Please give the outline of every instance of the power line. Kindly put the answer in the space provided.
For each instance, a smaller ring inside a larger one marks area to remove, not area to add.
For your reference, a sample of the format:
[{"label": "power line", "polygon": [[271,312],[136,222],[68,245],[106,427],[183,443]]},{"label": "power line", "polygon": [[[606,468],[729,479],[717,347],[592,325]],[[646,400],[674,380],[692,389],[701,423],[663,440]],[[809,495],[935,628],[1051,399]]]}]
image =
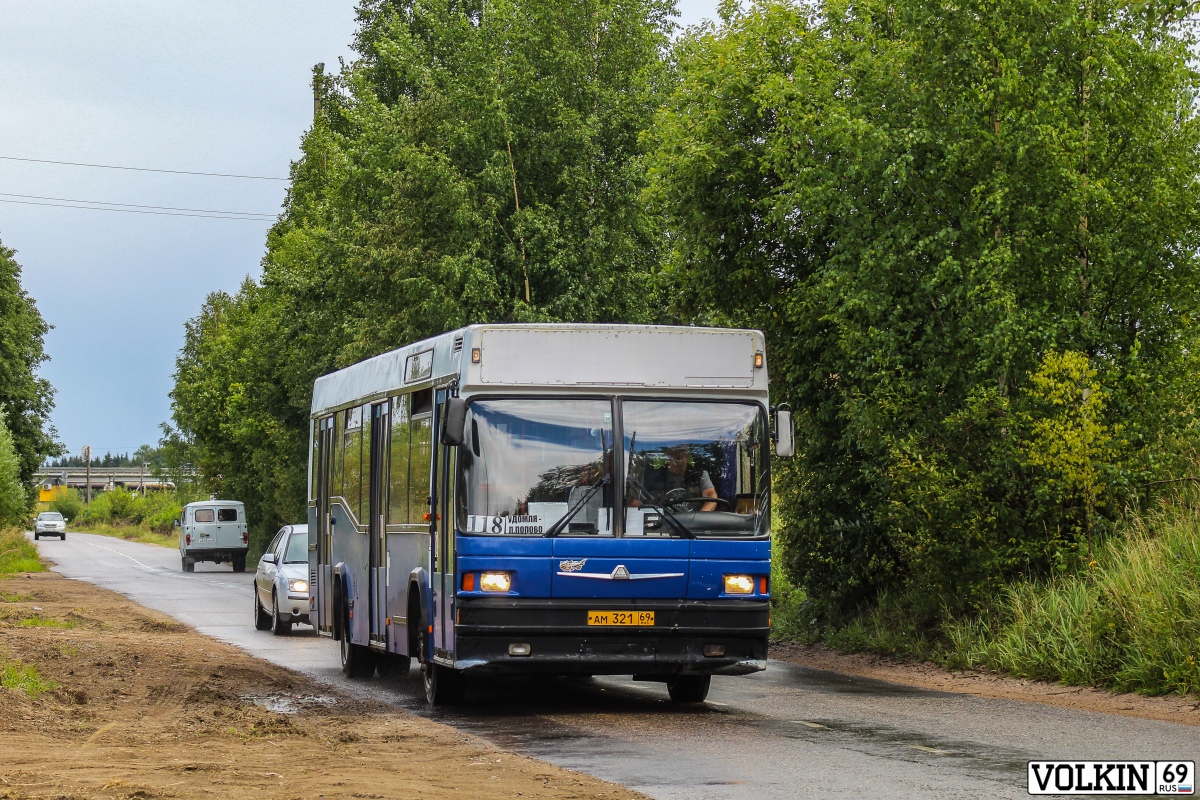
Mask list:
[{"label": "power line", "polygon": [[162,211],[154,211],[125,208],[107,208],[95,206],[77,205],[0,198],[0,203],[20,204],[49,207],[88,210],[171,216],[200,218],[207,219],[224,219],[261,222],[270,220],[264,217],[240,216],[227,216],[211,214],[199,214]]},{"label": "power line", "polygon": [[7,156],[0,156],[0,160],[75,166],[95,168],[187,175],[261,180],[280,181],[290,181],[290,178],[248,175],[176,170],[148,168],[61,161]]},{"label": "power line", "polygon": [[151,209],[165,211],[197,212],[203,214],[221,214],[274,219],[276,215],[258,212],[249,212],[222,210],[200,209],[181,207],[166,207],[154,205],[144,205],[105,201],[100,201],[72,198],[63,198],[0,192],[0,197],[8,197],[32,200],[44,200],[69,203],[82,203],[99,206],[113,206],[131,209]]}]

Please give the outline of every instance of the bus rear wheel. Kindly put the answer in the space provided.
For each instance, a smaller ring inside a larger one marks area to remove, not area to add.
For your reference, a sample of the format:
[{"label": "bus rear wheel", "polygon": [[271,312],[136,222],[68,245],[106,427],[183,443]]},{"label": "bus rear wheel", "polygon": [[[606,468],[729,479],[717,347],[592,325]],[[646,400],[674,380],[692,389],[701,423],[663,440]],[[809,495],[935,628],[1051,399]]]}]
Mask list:
[{"label": "bus rear wheel", "polygon": [[246,569],[246,553],[241,553],[232,555],[232,571],[235,573],[244,573]]},{"label": "bus rear wheel", "polygon": [[409,656],[404,656],[393,653],[386,653],[377,655],[376,669],[378,675],[381,679],[390,680],[397,679],[405,676],[410,672],[411,660]]},{"label": "bus rear wheel", "polygon": [[704,702],[709,691],[712,676],[706,675],[677,675],[667,682],[668,693],[672,701],[679,704],[691,704]]},{"label": "bus rear wheel", "polygon": [[355,644],[350,640],[350,621],[348,615],[343,615],[339,640],[339,651],[342,671],[345,676],[354,679],[371,677],[374,671],[374,655],[368,647]]}]

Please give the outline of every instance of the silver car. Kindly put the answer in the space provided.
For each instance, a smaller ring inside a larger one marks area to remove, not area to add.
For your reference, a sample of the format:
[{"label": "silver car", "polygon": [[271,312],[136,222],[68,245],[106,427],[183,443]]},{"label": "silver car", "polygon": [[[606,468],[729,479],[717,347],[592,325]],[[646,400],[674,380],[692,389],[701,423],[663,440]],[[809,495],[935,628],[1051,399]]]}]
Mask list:
[{"label": "silver car", "polygon": [[256,630],[271,630],[276,635],[284,635],[290,632],[292,624],[298,622],[309,624],[308,545],[308,525],[288,525],[279,531],[259,561],[254,582],[254,616]]},{"label": "silver car", "polygon": [[61,513],[49,511],[39,513],[35,520],[34,533],[35,541],[43,536],[56,536],[65,541],[66,536],[66,522]]}]

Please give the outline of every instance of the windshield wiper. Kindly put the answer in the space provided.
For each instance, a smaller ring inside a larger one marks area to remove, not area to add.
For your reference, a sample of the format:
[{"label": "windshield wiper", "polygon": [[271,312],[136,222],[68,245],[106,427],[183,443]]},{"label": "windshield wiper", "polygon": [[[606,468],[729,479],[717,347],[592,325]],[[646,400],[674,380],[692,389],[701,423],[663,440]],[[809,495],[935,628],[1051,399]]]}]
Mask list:
[{"label": "windshield wiper", "polygon": [[549,538],[554,538],[563,530],[598,490],[609,482],[609,476],[605,475],[583,495],[579,502],[544,533],[543,536]]},{"label": "windshield wiper", "polygon": [[655,504],[652,495],[635,479],[627,475],[627,481],[641,494],[642,502],[646,503],[649,507],[660,511],[669,524],[674,528],[676,532],[685,538],[697,538],[696,534],[692,531],[664,506]]}]

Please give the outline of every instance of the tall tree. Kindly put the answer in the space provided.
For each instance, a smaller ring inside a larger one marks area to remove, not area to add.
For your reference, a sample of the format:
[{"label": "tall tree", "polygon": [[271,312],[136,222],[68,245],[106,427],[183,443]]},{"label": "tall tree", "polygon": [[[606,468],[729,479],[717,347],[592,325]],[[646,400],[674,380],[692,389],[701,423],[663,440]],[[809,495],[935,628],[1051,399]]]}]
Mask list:
[{"label": "tall tree", "polygon": [[15,449],[12,436],[7,426],[4,413],[0,411],[0,528],[7,527],[19,524],[25,519],[29,509],[28,494],[20,475],[20,460]]},{"label": "tall tree", "polygon": [[49,328],[32,300],[23,289],[20,282],[21,268],[14,258],[15,252],[0,244],[0,411],[4,412],[19,465],[19,479],[23,485],[29,485],[38,466],[48,456],[57,455],[59,451],[52,428],[48,425],[48,416],[53,407],[53,390],[48,380],[38,376],[37,370],[47,358],[43,346],[43,339]]},{"label": "tall tree", "polygon": [[[1190,30],[1175,7],[1100,0],[1066,3],[1043,0],[873,0],[805,5],[763,0],[742,11],[726,3],[723,23],[686,36],[677,51],[680,83],[658,121],[654,198],[670,216],[672,275],[681,311],[699,319],[766,329],[775,395],[796,407],[802,455],[781,477],[786,554],[791,571],[834,611],[852,609],[886,589],[906,593],[931,614],[983,604],[998,580],[1049,570],[1078,553],[1099,515],[1144,496],[1147,480],[1169,476],[1195,441],[1195,375],[1200,142]],[[1049,432],[1076,433],[1086,417],[1087,447],[1047,446]],[[1065,396],[1087,412],[1064,412]]]},{"label": "tall tree", "polygon": [[304,141],[284,216],[270,233],[261,282],[245,284],[236,296],[214,295],[188,330],[173,393],[177,441],[190,441],[215,490],[238,494],[262,522],[262,530],[303,513],[308,409],[314,377],[399,345],[473,322],[525,320],[633,321],[658,313],[652,271],[657,262],[658,228],[640,200],[646,185],[644,133],[662,99],[672,0],[596,0],[574,5],[544,0],[368,0],[359,6],[358,59],[335,75],[314,72],[320,112]]}]

